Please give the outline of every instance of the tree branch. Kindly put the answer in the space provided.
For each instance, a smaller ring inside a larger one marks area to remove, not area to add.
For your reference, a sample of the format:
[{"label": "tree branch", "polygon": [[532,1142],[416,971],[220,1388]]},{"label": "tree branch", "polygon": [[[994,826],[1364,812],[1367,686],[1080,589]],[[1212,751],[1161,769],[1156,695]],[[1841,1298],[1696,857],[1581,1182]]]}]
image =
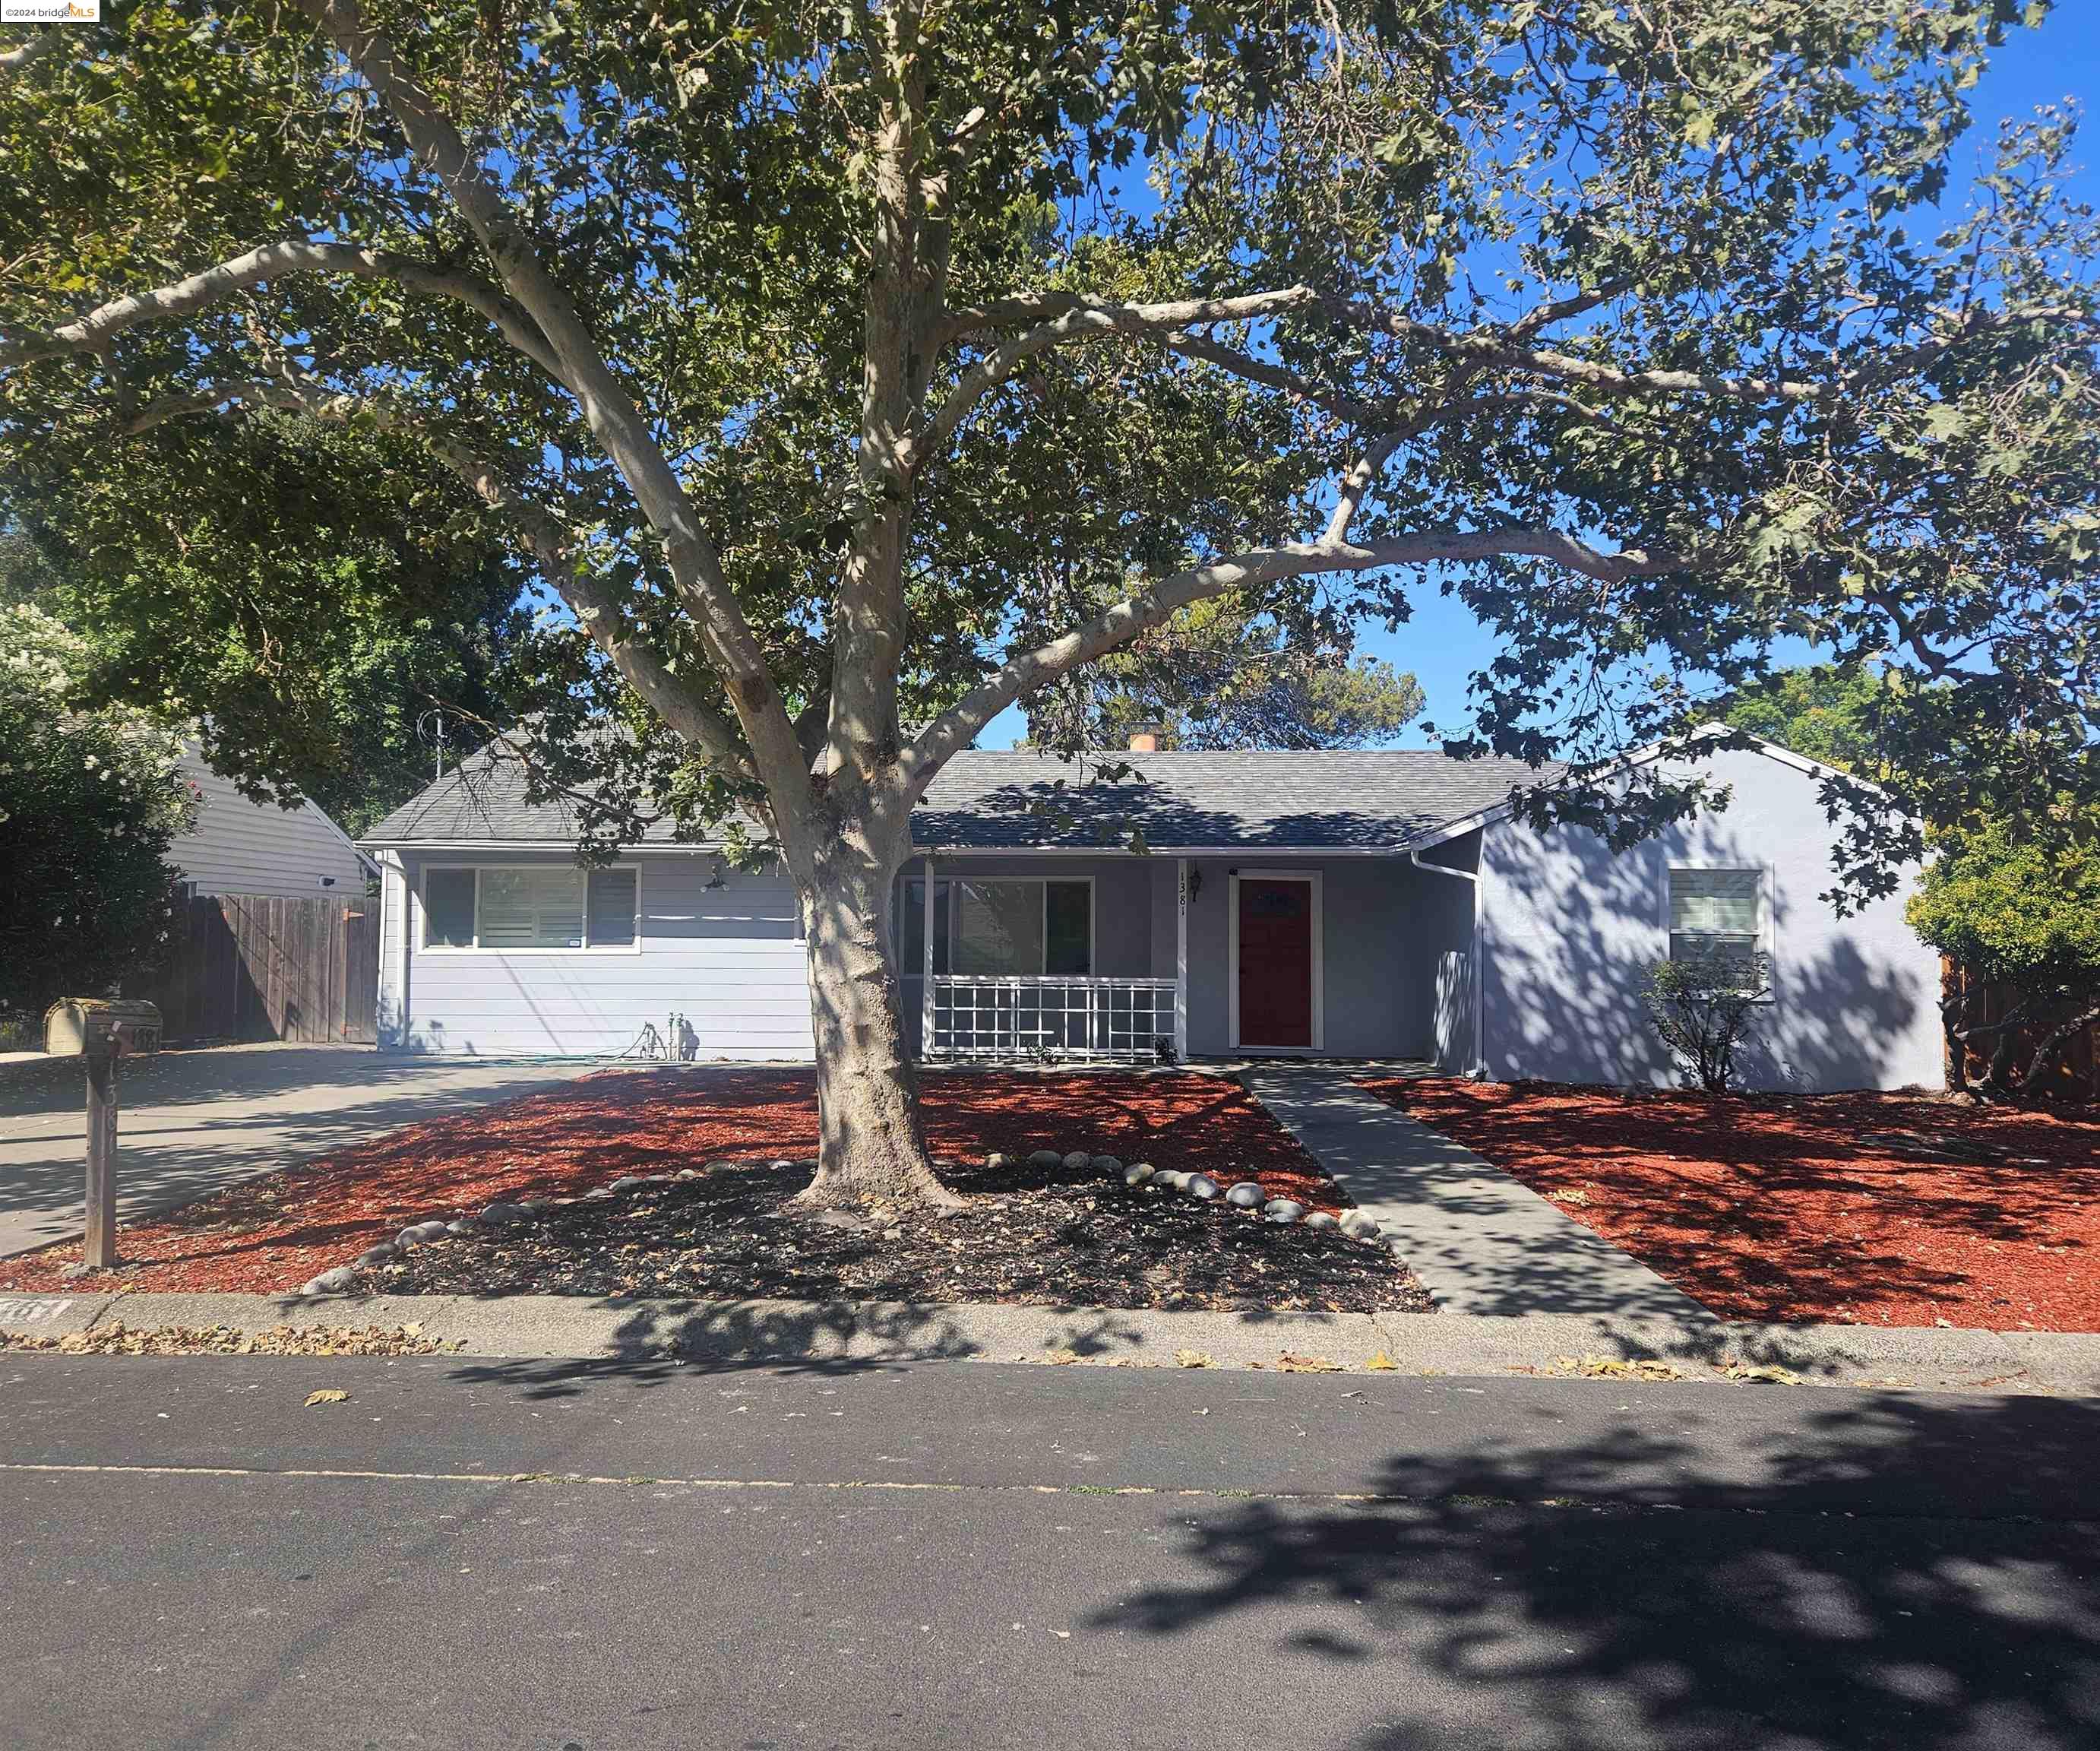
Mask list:
[{"label": "tree branch", "polygon": [[487,506],[508,515],[552,587],[570,604],[581,626],[628,683],[711,764],[735,777],[756,777],[732,726],[693,694],[648,643],[624,627],[618,604],[598,581],[576,566],[570,532],[558,516],[526,497],[500,469],[435,428],[414,411],[388,400],[337,391],[309,380],[286,377],[268,380],[234,381],[156,401],[117,422],[119,432],[134,436],[172,421],[200,413],[225,413],[241,407],[267,406],[337,423],[364,419],[381,428],[412,433]]},{"label": "tree branch", "polygon": [[395,281],[408,290],[461,303],[489,319],[509,343],[560,381],[559,363],[532,322],[494,286],[469,275],[435,268],[402,255],[351,245],[290,238],[258,247],[164,287],[114,299],[48,333],[0,341],[0,369],[73,353],[101,352],[111,336],[142,324],[179,317],[223,301],[244,289],[294,272],[317,272]]},{"label": "tree branch", "polygon": [[[1114,335],[1164,335],[1220,323],[1251,321],[1313,304],[1318,298],[1310,288],[1301,286],[1227,298],[1184,300],[1151,304],[1114,303],[1046,294],[1045,309],[1062,305],[1062,311],[1003,343],[964,371],[925,428],[912,441],[910,457],[914,466],[940,449],[978,403],[1036,354],[1061,345]],[[1011,313],[1027,307],[1030,301],[1019,298],[990,308]]]},{"label": "tree branch", "polygon": [[1108,654],[1196,601],[1295,577],[1359,572],[1386,567],[1524,556],[1547,559],[1606,583],[1691,568],[1694,562],[1681,555],[1630,550],[1612,555],[1554,530],[1515,525],[1481,530],[1437,529],[1362,544],[1326,540],[1252,550],[1182,571],[1118,604],[1080,627],[1008,661],[923,732],[901,763],[909,795],[914,801],[949,758],[971,742],[999,712],[1068,671]]},{"label": "tree branch", "polygon": [[1503,329],[1504,335],[1513,340],[1528,340],[1542,329],[1603,305],[1627,290],[1630,282],[1621,281],[1539,305]]},{"label": "tree branch", "polygon": [[1361,329],[1422,342],[1447,355],[1480,366],[1497,365],[1580,383],[1612,394],[1688,393],[1752,402],[1815,400],[1831,393],[1834,386],[1778,378],[1738,377],[1671,369],[1623,370],[1509,338],[1518,331],[1457,332],[1359,303],[1334,302],[1325,306],[1331,314]]},{"label": "tree branch", "polygon": [[23,44],[0,53],[0,74],[18,72],[61,46],[64,33],[61,28],[46,29]]},{"label": "tree branch", "polygon": [[300,10],[338,49],[395,119],[420,164],[443,185],[492,261],[504,289],[536,322],[561,366],[560,378],[576,396],[588,425],[619,468],[661,542],[675,586],[695,620],[704,648],[721,675],[760,772],[781,812],[807,822],[814,811],[814,794],[781,696],[755,637],[724,577],[719,556],[670,462],[604,357],[572,300],[545,266],[528,232],[435,99],[421,86],[385,33],[365,23],[355,0],[295,0]]},{"label": "tree branch", "polygon": [[1390,410],[1339,392],[1285,366],[1258,358],[1202,334],[1172,332],[1163,338],[1167,349],[1179,355],[1208,363],[1233,375],[1272,387],[1309,405],[1317,406],[1354,425],[1371,425],[1385,418]]}]

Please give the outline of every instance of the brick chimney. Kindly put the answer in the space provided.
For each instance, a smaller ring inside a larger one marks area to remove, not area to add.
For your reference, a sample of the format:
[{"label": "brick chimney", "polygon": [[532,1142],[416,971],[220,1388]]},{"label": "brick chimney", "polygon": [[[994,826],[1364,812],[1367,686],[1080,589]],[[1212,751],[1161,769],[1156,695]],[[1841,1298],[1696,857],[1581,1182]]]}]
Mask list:
[{"label": "brick chimney", "polygon": [[1132,732],[1128,737],[1128,751],[1140,754],[1151,754],[1159,752],[1160,732],[1157,728],[1145,728]]}]

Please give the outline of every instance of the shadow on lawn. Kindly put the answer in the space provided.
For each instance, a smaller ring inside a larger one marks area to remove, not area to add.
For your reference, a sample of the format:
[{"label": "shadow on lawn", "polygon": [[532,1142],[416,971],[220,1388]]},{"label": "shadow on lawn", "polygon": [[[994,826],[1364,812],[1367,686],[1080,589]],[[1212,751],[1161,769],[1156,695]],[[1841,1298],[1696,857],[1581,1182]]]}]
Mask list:
[{"label": "shadow on lawn", "polygon": [[1774,1320],[1834,1317],[1866,1302],[1967,1304],[2016,1325],[2030,1311],[2014,1294],[2034,1282],[2052,1286],[2072,1271],[2100,1191],[2100,1125],[2077,1116],[1979,1111],[1917,1095],[1864,1094],[1727,1098],[1551,1084],[1476,1085],[1384,1080],[1367,1083],[1374,1092],[1485,1156],[1541,1194],[1573,1194],[1565,1212],[1608,1236],[1724,1314]]},{"label": "shadow on lawn", "polygon": [[1922,1396],[1838,1399],[1802,1419],[1754,1427],[1738,1443],[1678,1439],[1653,1416],[1627,1419],[1574,1443],[1547,1427],[1529,1443],[1521,1426],[1434,1457],[1396,1452],[1361,1486],[1406,1502],[1322,1506],[1259,1500],[1208,1514],[1180,1506],[1159,1531],[1198,1578],[1119,1597],[1096,1610],[1094,1628],[1264,1658],[1250,1629],[1281,1621],[1275,1657],[1374,1674],[1383,1705],[1330,1740],[1373,1751],[1497,1751],[1518,1745],[1574,1751],[1802,1751],[1815,1747],[1903,1747],[1904,1751],[2062,1751],[2100,1741],[2100,1530],[2091,1522],[2087,1457],[2100,1435],[2100,1407],[2034,1399],[1966,1401]]}]

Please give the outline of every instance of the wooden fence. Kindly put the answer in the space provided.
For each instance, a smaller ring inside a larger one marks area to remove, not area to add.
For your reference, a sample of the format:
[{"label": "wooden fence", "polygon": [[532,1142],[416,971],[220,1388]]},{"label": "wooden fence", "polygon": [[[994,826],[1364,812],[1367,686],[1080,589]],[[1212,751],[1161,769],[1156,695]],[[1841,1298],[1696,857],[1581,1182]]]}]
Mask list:
[{"label": "wooden fence", "polygon": [[[2074,1039],[2060,1056],[2059,1066],[2043,1086],[2043,1094],[2063,1099],[2100,1101],[2100,1024]],[[1972,975],[1966,969],[1942,957],[1943,991],[1947,997],[1967,1000],[1970,1021],[1987,1024],[2001,1018],[2012,1007],[2014,999],[2010,991]],[[1966,1073],[1970,1082],[1982,1081],[2001,1037],[1985,1035],[1971,1044],[1966,1054]],[[2042,1030],[2025,1028],[2020,1031],[2018,1063],[2023,1067]]]},{"label": "wooden fence", "polygon": [[165,1037],[171,1041],[211,1038],[314,1043],[373,1043],[376,1039],[378,933],[377,901],[363,898],[222,895],[192,897],[179,903],[176,934],[166,960],[158,972],[126,984],[125,994],[154,1001],[162,1012]]}]

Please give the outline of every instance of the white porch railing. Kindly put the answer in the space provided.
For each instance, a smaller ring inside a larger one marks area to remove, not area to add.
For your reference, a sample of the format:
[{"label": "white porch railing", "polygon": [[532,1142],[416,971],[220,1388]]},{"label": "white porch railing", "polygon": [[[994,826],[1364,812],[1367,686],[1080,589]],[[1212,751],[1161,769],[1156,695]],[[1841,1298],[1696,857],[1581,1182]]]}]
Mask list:
[{"label": "white porch railing", "polygon": [[954,1059],[1081,1059],[1152,1063],[1175,1041],[1176,981],[1172,979],[1043,975],[1026,976],[935,975],[932,979],[932,1022],[928,1037],[931,1057]]}]

